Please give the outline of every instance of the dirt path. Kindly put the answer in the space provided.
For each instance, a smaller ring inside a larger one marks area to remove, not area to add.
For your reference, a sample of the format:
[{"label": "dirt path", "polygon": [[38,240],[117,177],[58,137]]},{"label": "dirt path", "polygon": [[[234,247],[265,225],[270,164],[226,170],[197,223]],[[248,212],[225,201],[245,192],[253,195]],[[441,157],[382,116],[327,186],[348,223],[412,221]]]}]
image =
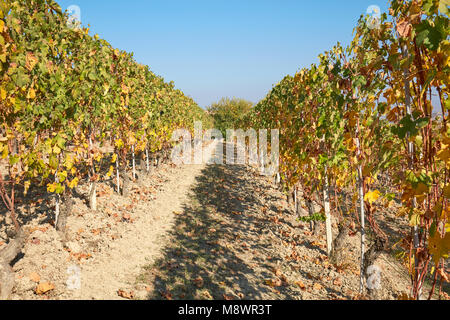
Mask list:
[{"label": "dirt path", "polygon": [[145,208],[140,208],[143,214],[136,217],[136,222],[130,225],[121,238],[111,244],[106,252],[97,256],[94,261],[81,269],[82,283],[81,290],[74,291],[73,298],[90,299],[111,299],[118,298],[117,289],[129,286],[134,280],[137,273],[141,270],[142,266],[158,256],[167,231],[174,228],[175,218],[174,212],[182,210],[182,204],[186,202],[186,194],[190,187],[202,170],[202,165],[188,165],[169,175],[161,191],[151,203],[147,204]]}]

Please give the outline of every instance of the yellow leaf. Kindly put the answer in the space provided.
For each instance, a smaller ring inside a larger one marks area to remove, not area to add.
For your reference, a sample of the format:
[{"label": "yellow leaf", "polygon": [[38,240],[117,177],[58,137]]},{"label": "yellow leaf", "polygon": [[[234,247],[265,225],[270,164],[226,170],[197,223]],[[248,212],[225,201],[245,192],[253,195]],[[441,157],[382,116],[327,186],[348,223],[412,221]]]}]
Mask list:
[{"label": "yellow leaf", "polygon": [[443,193],[445,198],[450,199],[450,184],[446,185],[443,189]]},{"label": "yellow leaf", "polygon": [[39,283],[39,284],[36,289],[36,294],[41,295],[46,293],[54,289],[55,289],[55,285],[49,282],[42,282],[44,283]]},{"label": "yellow leaf", "polygon": [[73,167],[73,159],[74,161],[73,157],[68,154],[66,154],[66,160],[65,158],[64,166],[65,166],[67,170],[71,170]]},{"label": "yellow leaf", "polygon": [[419,184],[418,182],[417,188],[415,190],[415,195],[419,196],[420,195],[427,194],[429,190],[428,186],[427,186],[424,184],[420,182]]},{"label": "yellow leaf", "polygon": [[402,293],[402,294],[398,296],[398,300],[415,300],[414,298],[410,296],[406,293]]},{"label": "yellow leaf", "polygon": [[367,193],[366,194],[364,197],[364,201],[368,201],[371,204],[377,200],[381,195],[381,194],[378,190],[374,190]]},{"label": "yellow leaf", "polygon": [[118,139],[116,140],[115,141],[115,146],[119,148],[123,147],[124,145],[124,144],[122,140],[123,139]]},{"label": "yellow leaf", "polygon": [[24,194],[26,194],[31,184],[31,182],[32,181],[29,180],[25,181],[24,186]]},{"label": "yellow leaf", "polygon": [[447,162],[450,157],[450,149],[447,147],[442,150],[441,150],[437,153],[437,157],[443,161]]},{"label": "yellow leaf", "polygon": [[364,177],[369,176],[372,170],[371,169],[369,166],[364,166],[363,171],[362,169],[362,173]]},{"label": "yellow leaf", "polygon": [[446,260],[449,256],[450,248],[450,233],[446,233],[444,238],[442,238],[439,232],[435,232],[434,236],[429,239],[428,249],[430,253],[433,257],[433,260],[437,266],[439,263],[441,258],[445,258]]},{"label": "yellow leaf", "polygon": [[0,96],[2,100],[5,100],[7,95],[7,93],[5,89],[4,88],[0,88]]},{"label": "yellow leaf", "polygon": [[60,182],[64,182],[67,177],[67,171],[63,171],[58,173],[59,180]]},{"label": "yellow leaf", "polygon": [[110,168],[107,174],[107,177],[110,177],[112,175],[114,168],[113,166],[110,166]]},{"label": "yellow leaf", "polygon": [[56,183],[51,183],[53,184],[48,184],[47,187],[47,191],[51,193],[55,192],[57,185]]},{"label": "yellow leaf", "polygon": [[70,185],[68,185],[70,189],[71,189],[75,188],[78,184],[79,180],[76,176],[69,184]]},{"label": "yellow leaf", "polygon": [[421,216],[422,215],[420,211],[416,209],[414,209],[414,211],[410,218],[410,226],[416,226],[420,224],[420,220]]},{"label": "yellow leaf", "polygon": [[8,147],[4,147],[2,153],[2,158],[5,159],[7,158],[9,150],[8,151]]},{"label": "yellow leaf", "polygon": [[367,177],[366,179],[366,183],[368,184],[372,184],[375,183],[375,179],[371,177]]},{"label": "yellow leaf", "polygon": [[30,99],[34,99],[36,97],[36,93],[34,89],[32,88],[31,88],[28,93],[27,98]]}]

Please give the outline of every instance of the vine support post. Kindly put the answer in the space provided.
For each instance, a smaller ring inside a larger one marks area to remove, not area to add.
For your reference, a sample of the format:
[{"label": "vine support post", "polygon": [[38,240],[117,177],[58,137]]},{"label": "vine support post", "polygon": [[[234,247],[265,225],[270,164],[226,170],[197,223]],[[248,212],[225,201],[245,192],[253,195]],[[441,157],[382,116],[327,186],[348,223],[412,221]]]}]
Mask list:
[{"label": "vine support post", "polygon": [[332,248],[332,233],[331,222],[330,205],[329,192],[329,188],[327,172],[327,167],[325,167],[325,178],[323,192],[324,202],[324,206],[326,221],[326,231],[327,249],[327,253],[328,257],[330,257]]},{"label": "vine support post", "polygon": [[[89,206],[91,210],[96,211],[97,209],[97,202],[95,174],[95,166],[94,159],[92,159],[92,163],[91,170],[88,175],[90,181],[89,188]],[[89,140],[89,150],[91,151],[93,143],[92,142],[91,134],[90,133]],[[90,153],[89,151],[89,153],[91,157],[91,152]]]},{"label": "vine support post", "polygon": [[132,169],[133,179],[137,178],[136,177],[136,173],[135,158],[135,147],[136,146],[132,145]]},{"label": "vine support post", "polygon": [[364,198],[364,184],[362,170],[362,166],[360,163],[358,166],[359,195],[360,205],[360,213],[361,235],[361,250],[360,273],[360,293],[363,293],[364,287],[364,265],[365,243],[365,221]]},{"label": "vine support post", "polygon": [[146,169],[147,173],[148,173],[150,169],[149,162],[149,158],[148,149],[147,147],[145,151],[146,153]]},{"label": "vine support post", "polygon": [[361,162],[362,152],[361,144],[359,136],[360,132],[359,123],[358,121],[356,132],[356,145],[357,149],[358,169],[357,168],[358,176],[358,191],[359,195],[360,215],[360,221],[361,243],[360,271],[360,294],[364,293],[365,279],[365,272],[364,267],[365,263],[364,259],[365,251],[365,218],[364,195],[364,182],[362,164]]},{"label": "vine support post", "polygon": [[[55,227],[57,224],[60,212],[60,194],[56,194],[55,214]],[[59,183],[59,178],[56,171],[55,176],[55,182],[58,183]]]},{"label": "vine support post", "polygon": [[[419,236],[418,227],[414,226],[411,230],[413,240],[414,250],[414,262],[415,266],[414,279],[415,284],[417,285],[420,277],[418,270],[419,264],[418,266],[417,251],[420,245],[419,240]],[[404,82],[405,100],[406,112],[409,117],[412,117],[411,99],[410,86],[410,82],[408,79],[408,68],[405,66],[403,70]],[[408,157],[409,155],[408,163],[409,169],[412,170],[414,162],[414,146],[413,142],[409,138],[409,132],[407,132],[406,137],[408,145]],[[404,59],[408,58],[408,50],[405,44],[401,44],[401,48],[402,54]],[[415,208],[416,206],[416,200],[415,196],[413,200],[412,207]],[[417,299],[419,299],[421,294],[421,288],[417,294]],[[414,297],[414,286],[413,284],[412,292]]]},{"label": "vine support post", "polygon": [[117,193],[120,194],[120,181],[119,164],[119,155],[117,155],[116,160],[116,181]]},{"label": "vine support post", "polygon": [[297,189],[297,185],[295,185],[294,188],[294,213],[297,214],[298,212],[298,198]]},{"label": "vine support post", "polygon": [[95,211],[97,210],[97,206],[96,187],[96,183],[95,181],[91,181],[90,183],[89,190],[89,205],[91,209],[91,210]]},{"label": "vine support post", "polygon": [[[9,177],[11,180],[11,190],[10,196],[8,196],[8,193],[5,187],[5,182],[1,173],[0,174],[0,192],[2,199],[6,206],[9,211],[12,222],[13,221],[16,232],[19,232],[20,228],[19,223],[18,223],[15,211],[15,182],[13,178],[12,180],[11,177],[12,175],[12,168],[10,164],[8,167],[9,175]],[[15,153],[12,149],[10,145],[10,143],[8,143],[8,147],[11,151],[10,152],[14,154]]]}]

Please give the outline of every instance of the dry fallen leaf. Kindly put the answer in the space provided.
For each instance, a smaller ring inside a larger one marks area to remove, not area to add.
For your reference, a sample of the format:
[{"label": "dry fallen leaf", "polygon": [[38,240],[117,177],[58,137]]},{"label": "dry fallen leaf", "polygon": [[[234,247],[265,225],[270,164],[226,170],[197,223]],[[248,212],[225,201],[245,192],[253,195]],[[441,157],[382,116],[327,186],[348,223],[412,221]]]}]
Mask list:
[{"label": "dry fallen leaf", "polygon": [[321,290],[322,289],[322,285],[316,282],[315,284],[314,282],[313,289],[316,290]]},{"label": "dry fallen leaf", "polygon": [[204,290],[201,294],[204,298],[209,299],[213,299],[213,298],[209,291],[208,290]]},{"label": "dry fallen leaf", "polygon": [[224,300],[234,300],[234,297],[230,295],[223,294]]},{"label": "dry fallen leaf", "polygon": [[299,287],[301,288],[299,289],[305,290],[306,288],[305,284],[301,281],[296,281],[295,284]]},{"label": "dry fallen leaf", "polygon": [[82,259],[84,259],[86,260],[92,257],[92,255],[91,254],[81,253],[76,253],[70,252],[70,257],[81,262]]},{"label": "dry fallen leaf", "polygon": [[406,20],[402,20],[397,23],[397,30],[400,36],[400,37],[404,38],[408,36],[410,34],[412,27],[410,23]]},{"label": "dry fallen leaf", "polygon": [[198,277],[195,279],[194,280],[195,285],[199,288],[203,287],[204,282],[203,278],[199,276],[200,277]]},{"label": "dry fallen leaf", "polygon": [[278,287],[282,285],[282,281],[279,279],[267,279],[266,281],[265,279],[265,284],[271,287]]},{"label": "dry fallen leaf", "polygon": [[277,276],[283,275],[282,274],[281,270],[275,267],[273,269],[272,267],[272,272]]},{"label": "dry fallen leaf", "polygon": [[38,273],[34,272],[33,272],[29,275],[29,279],[34,282],[39,283],[40,279],[40,277]]},{"label": "dry fallen leaf", "polygon": [[136,296],[135,295],[133,291],[127,292],[123,290],[121,290],[121,289],[117,291],[117,294],[121,297],[125,298],[126,299],[132,299]]},{"label": "dry fallen leaf", "polygon": [[288,285],[288,281],[286,276],[284,275],[280,275],[279,278],[281,279],[282,283],[283,286],[287,286]]},{"label": "dry fallen leaf", "polygon": [[168,300],[172,300],[172,294],[168,291],[163,292],[161,291],[160,293],[162,297]]},{"label": "dry fallen leaf", "polygon": [[55,289],[55,285],[49,282],[41,282],[43,283],[39,283],[39,284],[36,288],[36,294],[41,295],[46,293],[54,289]]}]

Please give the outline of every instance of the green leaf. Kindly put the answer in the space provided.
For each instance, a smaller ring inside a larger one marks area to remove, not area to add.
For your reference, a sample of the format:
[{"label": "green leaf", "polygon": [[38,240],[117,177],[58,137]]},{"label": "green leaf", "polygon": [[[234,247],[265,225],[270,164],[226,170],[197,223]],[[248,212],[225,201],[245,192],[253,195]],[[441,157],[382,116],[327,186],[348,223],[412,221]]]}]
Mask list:
[{"label": "green leaf", "polygon": [[49,158],[49,164],[50,168],[55,169],[57,169],[58,165],[58,161],[57,157],[53,154],[51,154]]},{"label": "green leaf", "polygon": [[357,77],[353,82],[353,87],[355,88],[359,88],[366,85],[367,83],[367,81],[365,77],[361,75]]},{"label": "green leaf", "polygon": [[95,73],[94,72],[90,72],[88,76],[88,78],[92,81],[98,80],[97,79],[97,77]]},{"label": "green leaf", "polygon": [[20,158],[18,155],[12,155],[9,157],[9,161],[10,165],[14,165],[19,162]]},{"label": "green leaf", "polygon": [[436,230],[437,230],[436,223],[437,222],[433,221],[430,227],[429,232],[430,237],[434,237]]},{"label": "green leaf", "polygon": [[434,51],[438,49],[440,42],[446,38],[446,35],[441,33],[440,26],[439,22],[433,27],[428,20],[424,20],[416,27],[417,37],[417,41],[419,45],[424,45],[430,50]]}]

